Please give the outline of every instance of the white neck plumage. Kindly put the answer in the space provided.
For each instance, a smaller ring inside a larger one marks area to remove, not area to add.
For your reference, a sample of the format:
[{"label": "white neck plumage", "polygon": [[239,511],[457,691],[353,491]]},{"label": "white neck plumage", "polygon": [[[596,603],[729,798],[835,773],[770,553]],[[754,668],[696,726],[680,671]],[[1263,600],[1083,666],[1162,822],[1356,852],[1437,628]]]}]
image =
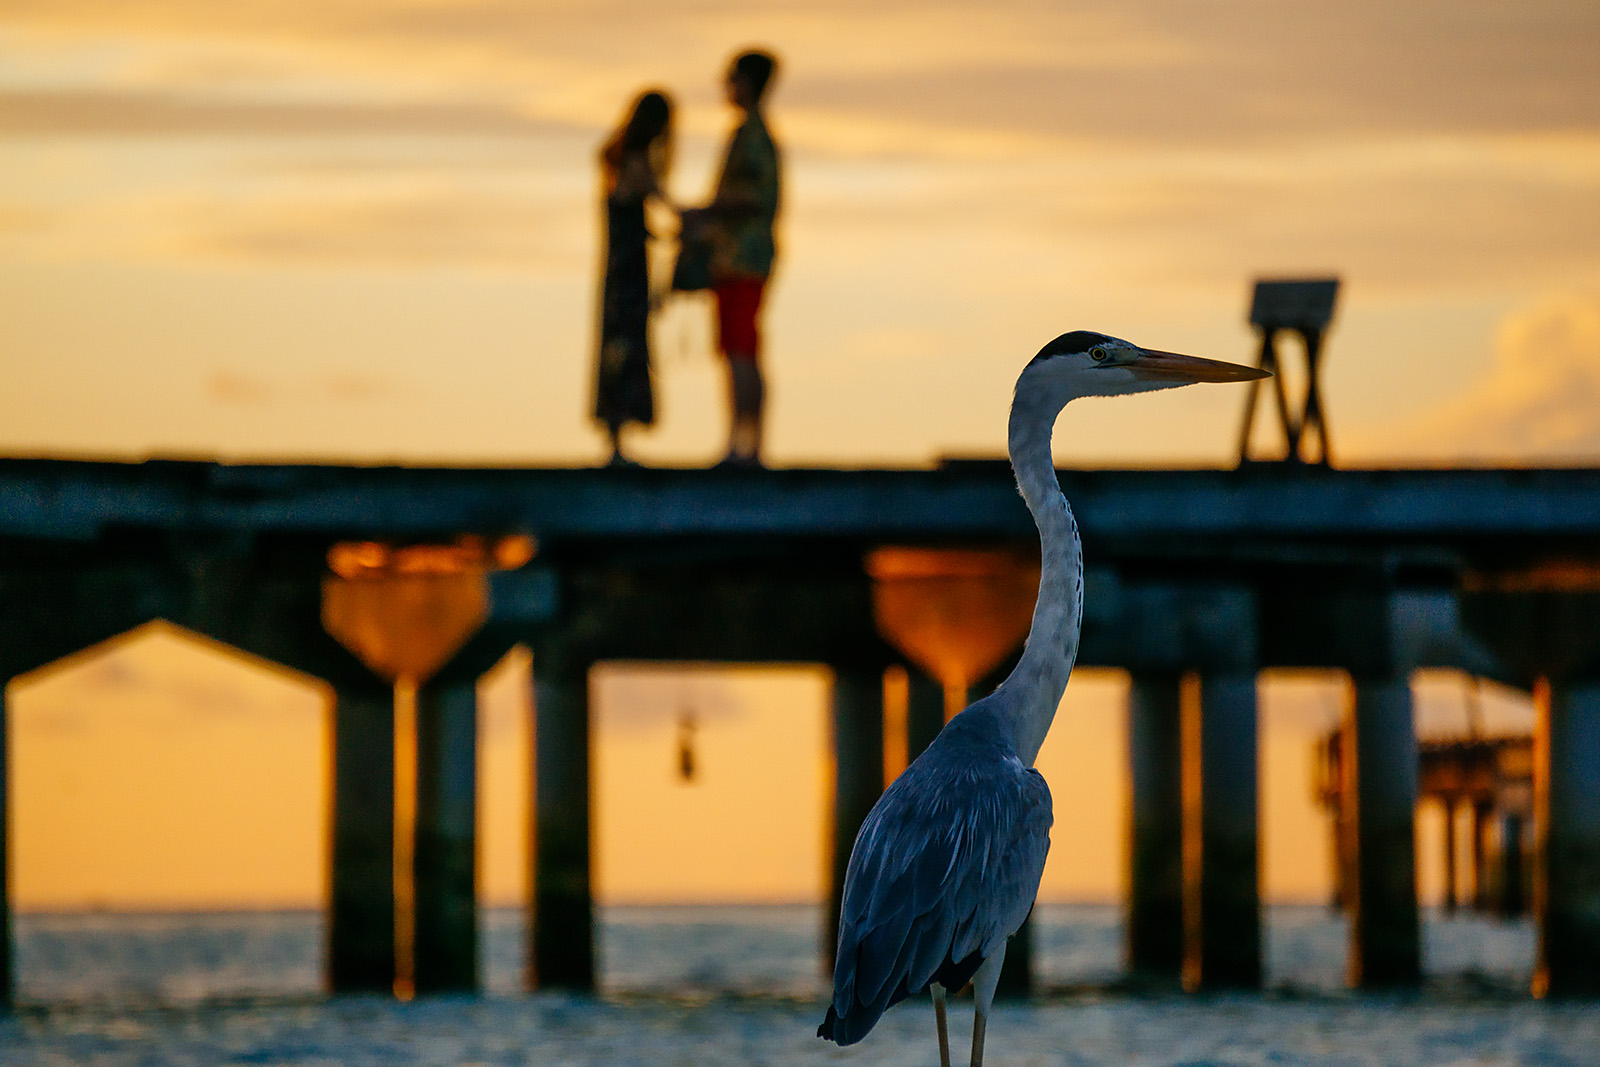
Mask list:
[{"label": "white neck plumage", "polygon": [[1031,767],[1052,723],[1077,654],[1082,614],[1083,568],[1081,545],[1076,523],[1056,476],[1051,447],[1054,424],[1067,399],[1054,390],[1024,388],[1021,380],[1010,410],[1008,445],[1009,456],[1022,496],[1037,526],[1041,543],[1041,576],[1033,618],[1020,661],[999,689],[1004,695],[995,710],[1009,729],[1015,753]]}]

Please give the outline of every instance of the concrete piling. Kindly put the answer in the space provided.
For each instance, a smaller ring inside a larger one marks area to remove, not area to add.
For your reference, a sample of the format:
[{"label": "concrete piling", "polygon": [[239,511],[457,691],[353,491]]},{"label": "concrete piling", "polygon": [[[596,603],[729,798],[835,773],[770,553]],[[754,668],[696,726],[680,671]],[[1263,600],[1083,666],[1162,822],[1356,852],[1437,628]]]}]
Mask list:
[{"label": "concrete piling", "polygon": [[1348,707],[1343,726],[1344,816],[1347,821],[1345,865],[1349,909],[1348,984],[1359,989],[1416,985],[1421,979],[1418,908],[1416,890],[1414,821],[1418,787],[1418,753],[1409,681],[1402,676],[1356,677],[1354,701]]},{"label": "concrete piling", "polygon": [[9,763],[8,740],[10,731],[7,704],[8,677],[0,676],[0,1016],[8,1013],[14,1005],[13,920],[9,888],[10,846],[8,830],[9,794]]},{"label": "concrete piling", "polygon": [[536,649],[534,658],[535,700],[532,877],[528,984],[531,988],[593,991],[596,981],[593,904],[591,885],[590,796],[590,724],[589,665],[554,662]]},{"label": "concrete piling", "polygon": [[1443,831],[1444,887],[1443,908],[1446,913],[1455,913],[1461,901],[1458,891],[1459,867],[1457,858],[1458,848],[1458,839],[1456,819],[1457,812],[1455,804],[1447,800],[1443,805]]},{"label": "concrete piling", "polygon": [[1180,676],[1175,672],[1137,672],[1132,674],[1128,702],[1128,759],[1131,793],[1128,831],[1130,850],[1129,893],[1126,909],[1125,963],[1129,972],[1140,980],[1175,983],[1180,979],[1184,949],[1183,902],[1183,812],[1180,695]]},{"label": "concrete piling", "polygon": [[393,833],[394,827],[394,700],[392,687],[376,678],[353,671],[334,685],[331,892],[328,927],[327,980],[331,992],[391,992],[396,976]]},{"label": "concrete piling", "polygon": [[881,670],[836,667],[832,690],[832,729],[835,770],[829,883],[830,889],[824,929],[825,964],[831,972],[837,944],[839,915],[849,858],[860,826],[883,791],[883,683]]},{"label": "concrete piling", "polygon": [[1496,888],[1497,897],[1496,909],[1502,917],[1513,918],[1525,915],[1529,909],[1529,877],[1527,820],[1520,813],[1508,811],[1501,814],[1498,823],[1498,864]]},{"label": "concrete piling", "polygon": [[1185,677],[1183,706],[1183,787],[1185,810],[1185,947],[1183,979],[1187,989],[1254,988],[1261,984],[1261,922],[1258,874],[1257,698],[1255,672],[1235,669]]},{"label": "concrete piling", "polygon": [[1472,876],[1472,906],[1478,910],[1489,910],[1492,905],[1492,878],[1489,866],[1492,854],[1493,809],[1490,804],[1481,801],[1473,804],[1471,811],[1471,834],[1470,849]]},{"label": "concrete piling", "polygon": [[1537,725],[1535,739],[1535,819],[1539,836],[1535,902],[1541,921],[1534,990],[1536,996],[1600,995],[1600,681],[1586,679],[1579,681],[1541,681],[1536,690]]},{"label": "concrete piling", "polygon": [[943,686],[937,679],[915,668],[908,668],[907,761],[913,761],[936,737],[946,721],[945,695]]},{"label": "concrete piling", "polygon": [[475,674],[450,672],[434,677],[417,691],[417,788],[414,865],[414,980],[416,992],[471,991],[478,987],[478,955],[476,877],[477,696]]}]

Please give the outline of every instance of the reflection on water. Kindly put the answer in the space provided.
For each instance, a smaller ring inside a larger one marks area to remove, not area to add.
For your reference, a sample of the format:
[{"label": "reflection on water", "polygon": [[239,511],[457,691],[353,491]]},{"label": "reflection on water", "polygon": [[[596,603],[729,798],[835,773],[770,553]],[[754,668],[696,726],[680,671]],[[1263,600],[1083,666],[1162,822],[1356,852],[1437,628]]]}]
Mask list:
[{"label": "reflection on water", "polygon": [[184,1004],[219,998],[269,997],[313,993],[320,989],[323,925],[321,913],[304,911],[241,912],[213,913],[105,913],[21,914],[15,919],[17,999],[30,1003]]},{"label": "reflection on water", "polygon": [[[315,996],[320,990],[323,919],[317,912],[239,912],[227,913],[22,915],[16,918],[18,997],[32,1004],[186,1004],[218,1000]],[[780,906],[611,907],[600,910],[599,950],[603,987],[609,993],[686,994],[744,993],[819,999],[826,989],[819,962],[820,907]],[[1467,914],[1447,919],[1430,913],[1424,926],[1424,963],[1431,980],[1446,988],[1525,991],[1533,964],[1534,932],[1528,920],[1509,922]],[[1117,907],[1104,905],[1041,905],[1036,911],[1036,969],[1042,988],[1110,985],[1121,973],[1121,919]],[[1318,906],[1269,907],[1266,945],[1268,984],[1280,988],[1335,991],[1342,987],[1345,928],[1342,919]],[[485,988],[492,993],[511,994],[521,989],[524,923],[520,909],[500,908],[485,911],[482,966]]]}]

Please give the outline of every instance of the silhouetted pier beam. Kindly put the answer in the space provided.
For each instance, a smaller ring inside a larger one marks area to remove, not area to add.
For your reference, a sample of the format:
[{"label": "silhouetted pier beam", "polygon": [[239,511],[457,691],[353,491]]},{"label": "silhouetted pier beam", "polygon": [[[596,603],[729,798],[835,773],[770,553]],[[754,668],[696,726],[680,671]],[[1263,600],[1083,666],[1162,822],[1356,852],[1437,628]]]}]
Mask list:
[{"label": "silhouetted pier beam", "polygon": [[596,982],[593,899],[591,885],[590,794],[591,775],[589,666],[587,662],[568,662],[535,648],[534,659],[534,786],[532,900],[528,985],[535,989],[594,990]]},{"label": "silhouetted pier beam", "polygon": [[1349,912],[1348,983],[1357,989],[1415,985],[1421,979],[1418,908],[1416,891],[1414,822],[1418,791],[1418,757],[1410,683],[1403,675],[1355,676],[1355,698],[1343,722],[1346,867]]},{"label": "silhouetted pier beam", "polygon": [[832,727],[835,774],[829,899],[824,934],[825,960],[830,972],[835,958],[844,881],[852,848],[861,824],[883,791],[883,670],[853,666],[835,668],[832,690]]},{"label": "silhouetted pier beam", "polygon": [[478,986],[478,920],[476,900],[477,680],[498,659],[508,645],[481,634],[417,691],[417,796],[414,862],[415,930],[414,984],[417,992],[477,990]]},{"label": "silhouetted pier beam", "polygon": [[1129,896],[1126,907],[1125,963],[1129,972],[1140,980],[1177,983],[1181,975],[1184,951],[1183,884],[1183,813],[1180,698],[1180,676],[1177,672],[1133,672],[1128,699],[1128,754],[1131,790],[1129,820],[1130,848]]},{"label": "silhouetted pier beam", "polygon": [[1258,876],[1257,696],[1255,671],[1236,668],[1208,670],[1188,685],[1183,709],[1185,825],[1185,926],[1184,985],[1191,990],[1258,987],[1261,982],[1261,921]]},{"label": "silhouetted pier beam", "polygon": [[1541,919],[1538,958],[1534,988],[1536,995],[1600,995],[1600,678],[1542,682],[1537,692],[1538,721],[1535,740],[1535,823],[1542,828],[1541,862],[1536,883],[1536,902]]},{"label": "silhouetted pier beam", "polygon": [[330,908],[328,921],[327,980],[331,992],[392,992],[396,974],[393,833],[394,829],[394,698],[391,686],[372,675],[355,669],[333,681],[333,792]]}]

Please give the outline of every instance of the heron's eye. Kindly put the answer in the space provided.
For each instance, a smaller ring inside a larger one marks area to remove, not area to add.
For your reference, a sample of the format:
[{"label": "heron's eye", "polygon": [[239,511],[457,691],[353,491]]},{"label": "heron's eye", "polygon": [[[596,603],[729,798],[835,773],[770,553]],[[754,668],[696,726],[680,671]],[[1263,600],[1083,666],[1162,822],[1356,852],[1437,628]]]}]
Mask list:
[{"label": "heron's eye", "polygon": [[1097,362],[1104,361],[1107,357],[1108,353],[1104,347],[1096,346],[1091,349],[1089,354],[1093,360]]}]

